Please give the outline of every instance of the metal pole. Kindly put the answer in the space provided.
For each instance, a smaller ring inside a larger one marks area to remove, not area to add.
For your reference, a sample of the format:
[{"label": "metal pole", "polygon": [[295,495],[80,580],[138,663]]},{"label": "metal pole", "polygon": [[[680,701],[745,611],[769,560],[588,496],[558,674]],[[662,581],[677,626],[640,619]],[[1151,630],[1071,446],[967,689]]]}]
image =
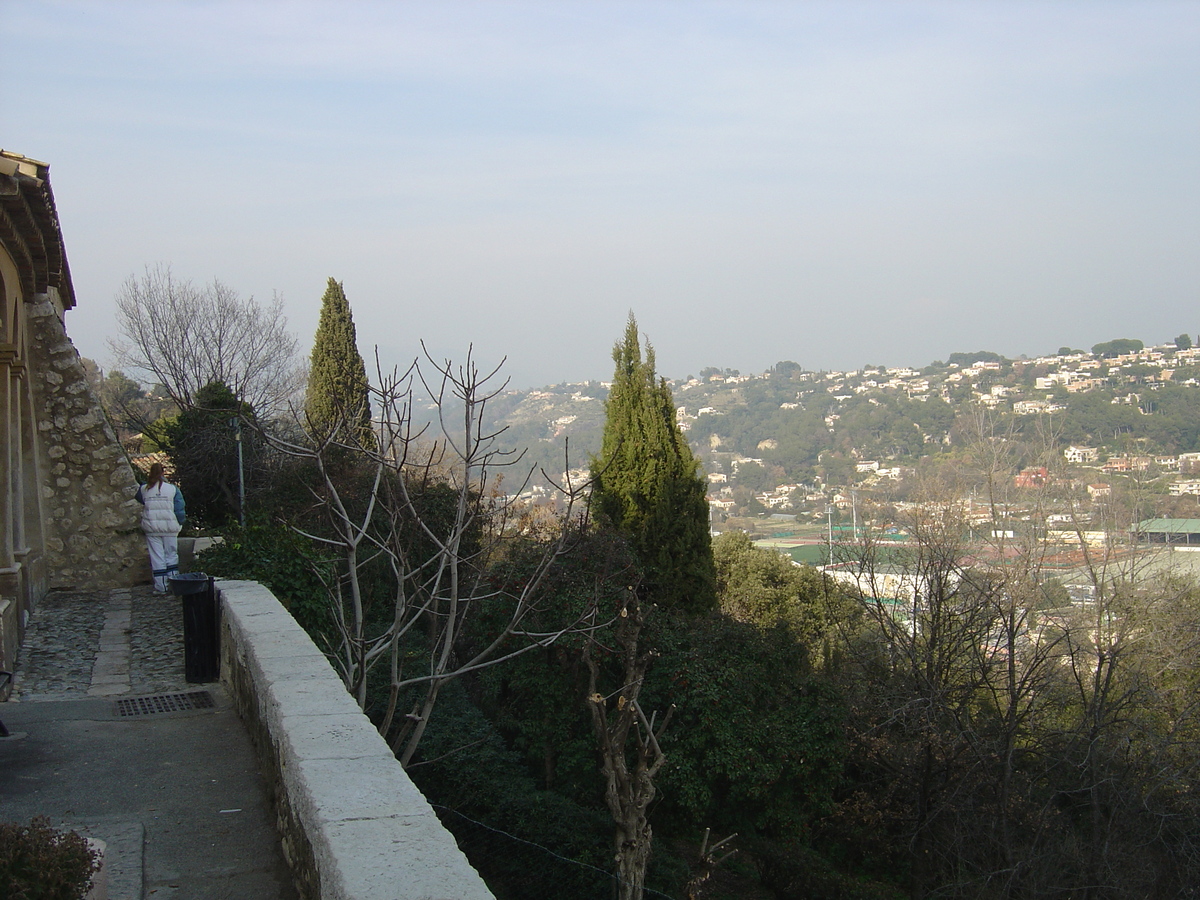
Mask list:
[{"label": "metal pole", "polygon": [[239,428],[237,439],[239,482],[239,522],[241,527],[245,528],[245,492],[244,477],[243,446],[240,427]]},{"label": "metal pole", "polygon": [[235,440],[237,448],[238,468],[239,525],[245,528],[245,496],[243,451],[241,422],[240,416],[230,420],[230,425],[235,429]]},{"label": "metal pole", "polygon": [[833,555],[832,522],[832,518],[833,504],[827,504],[828,535],[829,543],[829,566],[832,566],[834,562]]}]

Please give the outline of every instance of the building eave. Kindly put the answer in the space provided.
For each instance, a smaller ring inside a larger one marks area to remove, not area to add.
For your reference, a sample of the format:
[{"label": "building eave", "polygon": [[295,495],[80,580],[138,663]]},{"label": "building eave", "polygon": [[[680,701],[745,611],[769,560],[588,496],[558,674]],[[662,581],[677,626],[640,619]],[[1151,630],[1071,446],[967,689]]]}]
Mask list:
[{"label": "building eave", "polygon": [[49,166],[39,161],[0,149],[0,240],[13,258],[20,274],[22,291],[27,301],[56,287],[63,310],[73,308],[75,301],[63,239],[49,179]]}]

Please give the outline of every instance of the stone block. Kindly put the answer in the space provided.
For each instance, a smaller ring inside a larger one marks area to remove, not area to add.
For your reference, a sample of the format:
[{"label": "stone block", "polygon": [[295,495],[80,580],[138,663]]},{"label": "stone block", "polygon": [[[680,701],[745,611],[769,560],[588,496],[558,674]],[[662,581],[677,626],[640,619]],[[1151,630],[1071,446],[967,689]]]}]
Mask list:
[{"label": "stone block", "polygon": [[253,634],[257,642],[256,655],[261,658],[271,656],[300,656],[312,654],[320,655],[312,641],[287,612],[280,607],[276,609],[230,609],[230,615],[239,621],[241,628],[248,634]]},{"label": "stone block", "polygon": [[128,650],[112,650],[99,650],[93,666],[93,679],[121,676],[128,682]]},{"label": "stone block", "polygon": [[285,766],[292,766],[306,760],[327,759],[345,760],[368,759],[394,760],[394,754],[364,714],[357,712],[343,714],[281,716],[278,721],[278,729],[272,729],[281,762]]},{"label": "stone block", "polygon": [[[339,682],[329,663],[302,630],[292,622],[290,628],[280,627],[277,616],[232,616],[226,604],[223,614],[230,617],[225,626],[230,648],[262,693],[269,690],[270,686],[280,680],[329,679]],[[245,627],[251,622],[255,627]]]},{"label": "stone block", "polygon": [[272,709],[280,716],[348,715],[361,714],[361,710],[340,679],[324,677],[295,678],[283,676],[264,686],[262,692],[265,697],[264,709]]},{"label": "stone block", "polygon": [[284,773],[294,810],[316,821],[333,822],[355,819],[410,818],[424,816],[436,818],[434,811],[394,758],[369,758],[355,760],[352,765],[343,759],[302,760]]},{"label": "stone block", "polygon": [[[247,669],[263,691],[269,692],[272,686],[281,681],[329,680],[341,686],[341,680],[327,659],[313,648],[314,652],[290,656],[285,654],[261,655],[256,644],[263,638],[260,632],[253,640],[243,656]],[[272,645],[272,651],[286,645],[277,642]]]},{"label": "stone block", "polygon": [[313,849],[321,876],[321,900],[483,900],[493,900],[493,895],[439,823],[419,817],[411,819],[362,820],[331,823],[322,828],[321,842],[314,841]]},{"label": "stone block", "polygon": [[127,678],[123,682],[108,684],[96,684],[88,688],[87,694],[90,696],[114,696],[129,693],[130,689],[130,685]]},{"label": "stone block", "polygon": [[227,605],[232,615],[237,616],[265,609],[286,612],[282,605],[269,589],[256,582],[236,580],[217,579],[217,587],[223,598],[227,598]]},{"label": "stone block", "polygon": [[90,681],[90,686],[98,688],[103,687],[124,687],[127,691],[131,683],[128,671],[102,673],[98,674],[94,671]]}]

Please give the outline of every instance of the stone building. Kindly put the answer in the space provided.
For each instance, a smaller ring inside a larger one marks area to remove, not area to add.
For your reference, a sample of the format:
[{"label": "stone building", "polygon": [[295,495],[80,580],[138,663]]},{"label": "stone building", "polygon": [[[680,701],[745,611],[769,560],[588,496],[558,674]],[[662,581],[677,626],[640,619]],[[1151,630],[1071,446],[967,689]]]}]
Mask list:
[{"label": "stone building", "polygon": [[49,589],[119,587],[147,579],[134,475],[91,389],[79,356],[65,331],[65,313],[76,304],[46,164],[0,149],[0,435],[0,614],[0,669],[11,669],[28,613]]}]

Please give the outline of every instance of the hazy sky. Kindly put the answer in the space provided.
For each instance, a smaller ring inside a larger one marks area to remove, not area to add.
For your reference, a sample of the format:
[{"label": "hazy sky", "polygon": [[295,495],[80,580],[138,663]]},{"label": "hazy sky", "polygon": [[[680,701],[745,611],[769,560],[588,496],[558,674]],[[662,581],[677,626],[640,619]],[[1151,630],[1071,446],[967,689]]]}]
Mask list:
[{"label": "hazy sky", "polygon": [[158,262],[197,282],[217,278],[262,300],[282,293],[291,325],[309,346],[327,276],[344,281],[365,357],[377,346],[387,363],[411,359],[423,337],[436,354],[460,357],[471,342],[485,362],[505,357],[516,387],[611,377],[611,349],[631,308],[657,350],[660,373],[676,378],[712,365],[754,372],[787,358],[813,369],[927,363],[967,349],[1031,355],[1127,336],[1155,343],[1200,330],[1200,2],[653,2],[41,2],[4,0],[0,26],[0,147],[49,162],[79,305],[67,325],[82,353],[108,364],[114,295],[128,276]]}]

